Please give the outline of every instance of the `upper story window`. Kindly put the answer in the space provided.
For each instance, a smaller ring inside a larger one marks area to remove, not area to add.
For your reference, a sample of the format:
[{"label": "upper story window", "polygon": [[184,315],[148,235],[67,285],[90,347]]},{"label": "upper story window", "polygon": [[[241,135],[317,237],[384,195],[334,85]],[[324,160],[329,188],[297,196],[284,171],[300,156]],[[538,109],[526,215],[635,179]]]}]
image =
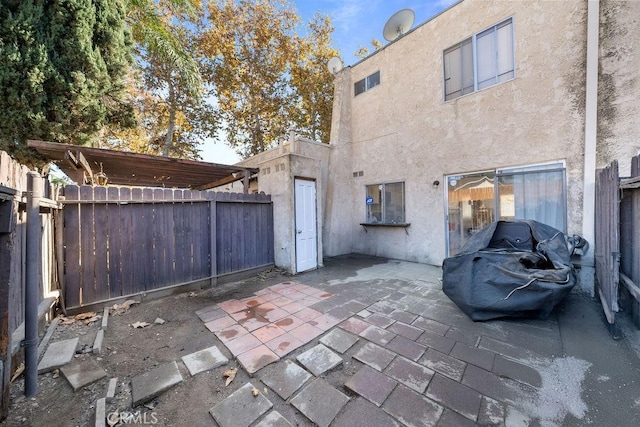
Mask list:
[{"label": "upper story window", "polygon": [[515,78],[513,22],[510,18],[455,45],[444,51],[444,83],[445,101]]},{"label": "upper story window", "polygon": [[354,91],[356,96],[380,84],[380,73],[381,72],[377,71],[372,74],[361,80],[357,81],[354,85]]}]

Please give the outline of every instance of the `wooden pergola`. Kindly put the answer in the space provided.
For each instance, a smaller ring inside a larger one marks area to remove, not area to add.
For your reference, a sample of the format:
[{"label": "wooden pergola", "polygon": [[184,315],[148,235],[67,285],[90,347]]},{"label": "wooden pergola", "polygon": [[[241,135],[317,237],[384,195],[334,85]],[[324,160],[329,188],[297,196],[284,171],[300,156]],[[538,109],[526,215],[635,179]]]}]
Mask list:
[{"label": "wooden pergola", "polygon": [[249,177],[258,172],[258,169],[143,154],[49,142],[29,140],[27,145],[53,162],[68,176],[78,184],[103,185],[143,186],[173,188],[188,188],[198,190],[205,190],[228,184],[243,179],[245,193],[248,192]]}]

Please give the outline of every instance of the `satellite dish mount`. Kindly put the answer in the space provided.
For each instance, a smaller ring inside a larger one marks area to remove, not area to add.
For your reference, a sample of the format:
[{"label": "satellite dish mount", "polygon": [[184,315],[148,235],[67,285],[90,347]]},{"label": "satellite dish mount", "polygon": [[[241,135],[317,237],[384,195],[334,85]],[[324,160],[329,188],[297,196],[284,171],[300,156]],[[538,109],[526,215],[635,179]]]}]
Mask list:
[{"label": "satellite dish mount", "polygon": [[333,57],[331,58],[330,58],[327,64],[328,69],[331,74],[335,76],[337,73],[343,69],[343,64],[340,58],[338,57]]},{"label": "satellite dish mount", "polygon": [[391,16],[385,25],[383,31],[383,36],[386,41],[393,41],[402,36],[413,27],[415,19],[415,14],[413,10],[409,9],[402,9]]}]

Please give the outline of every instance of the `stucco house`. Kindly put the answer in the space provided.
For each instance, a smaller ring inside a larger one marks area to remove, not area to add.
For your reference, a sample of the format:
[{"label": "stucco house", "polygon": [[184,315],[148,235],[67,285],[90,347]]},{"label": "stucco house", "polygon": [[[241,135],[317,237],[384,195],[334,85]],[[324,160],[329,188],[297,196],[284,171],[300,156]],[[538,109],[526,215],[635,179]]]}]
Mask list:
[{"label": "stucco house", "polygon": [[[259,168],[258,189],[272,194],[274,203],[276,264],[296,273],[322,265],[322,257],[354,252],[437,265],[448,256],[456,253],[468,237],[493,220],[528,218],[547,223],[571,235],[578,234],[593,241],[595,170],[618,158],[623,173],[629,170],[629,159],[639,151],[640,143],[638,125],[640,77],[640,3],[620,1],[488,1],[464,0],[418,26],[356,64],[337,72],[330,144],[322,144],[293,136],[276,148],[247,160],[242,164]],[[593,257],[589,253],[580,262],[582,288],[593,288]]]}]

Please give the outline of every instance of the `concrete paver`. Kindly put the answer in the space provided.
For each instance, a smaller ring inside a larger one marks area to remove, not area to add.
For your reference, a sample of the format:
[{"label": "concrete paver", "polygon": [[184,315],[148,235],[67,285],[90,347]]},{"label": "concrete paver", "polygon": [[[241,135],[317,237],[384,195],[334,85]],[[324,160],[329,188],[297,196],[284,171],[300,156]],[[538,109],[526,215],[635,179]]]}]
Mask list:
[{"label": "concrete paver", "polygon": [[216,346],[211,346],[211,347],[183,356],[182,360],[192,376],[218,367],[227,364],[229,360],[226,358]]},{"label": "concrete paver", "polygon": [[226,346],[233,355],[237,357],[237,356],[258,346],[261,345],[261,341],[252,334],[247,334],[234,339],[229,341],[225,343]]},{"label": "concrete paver", "polygon": [[405,323],[400,321],[398,321],[388,327],[388,330],[404,337],[413,341],[417,340],[419,336],[423,333],[423,330],[419,328]]},{"label": "concrete paver", "polygon": [[297,359],[302,365],[316,376],[319,376],[339,365],[343,362],[342,358],[323,344],[319,344],[297,356]]},{"label": "concrete paver", "polygon": [[459,413],[475,422],[479,412],[482,397],[480,393],[442,375],[436,374],[430,384],[426,394],[430,398]]},{"label": "concrete paver", "polygon": [[311,374],[290,360],[285,360],[282,364],[278,364],[269,374],[262,378],[262,382],[278,394],[282,399],[286,400],[301,387],[306,382],[313,377]]},{"label": "concrete paver", "polygon": [[422,329],[438,335],[444,336],[448,330],[449,330],[450,326],[422,316],[418,316],[411,324],[411,325]]},{"label": "concrete paver", "polygon": [[386,348],[399,354],[411,360],[416,361],[425,353],[427,347],[417,343],[416,342],[402,336],[398,335],[391,340],[385,347]]},{"label": "concrete paver", "polygon": [[304,323],[304,324],[300,326],[289,331],[289,334],[293,335],[295,338],[304,343],[308,343],[309,342],[323,333],[324,331],[308,323]]},{"label": "concrete paver", "polygon": [[498,355],[495,358],[493,368],[493,372],[499,375],[513,379],[535,387],[542,387],[542,380],[540,374],[533,368],[511,360]]},{"label": "concrete paver", "polygon": [[384,370],[396,356],[396,354],[377,345],[372,343],[366,343],[358,349],[358,350],[353,356],[354,358],[379,371]]},{"label": "concrete paver", "polygon": [[279,336],[284,334],[286,331],[282,329],[275,324],[268,324],[254,331],[253,330],[253,335],[259,339],[263,344]]},{"label": "concrete paver", "polygon": [[132,406],[134,407],[149,401],[161,394],[172,387],[182,382],[183,378],[180,373],[176,361],[160,366],[148,372],[139,375],[131,379],[132,397]]},{"label": "concrete paver", "polygon": [[277,411],[274,410],[265,416],[261,421],[257,423],[254,427],[295,427]]},{"label": "concrete paver", "polygon": [[196,311],[196,315],[205,323],[218,319],[227,315],[223,310],[216,306],[211,306],[201,310]]},{"label": "concrete paver", "polygon": [[345,382],[345,386],[349,389],[370,401],[380,407],[397,384],[396,381],[368,366],[364,365],[351,377]]},{"label": "concrete paver", "polygon": [[76,338],[54,342],[50,343],[38,365],[38,374],[45,373],[51,371],[67,364],[73,359],[79,339],[76,336]]},{"label": "concrete paver", "polygon": [[62,374],[67,380],[73,389],[74,392],[107,376],[106,372],[92,359],[86,359],[82,361],[75,361],[64,366],[60,370]]},{"label": "concrete paver", "polygon": [[335,328],[318,340],[323,344],[340,353],[344,353],[355,344],[358,340],[358,338],[342,329],[338,328]]},{"label": "concrete paver", "polygon": [[205,323],[205,327],[214,333],[224,329],[236,323],[234,319],[227,315],[224,316]]},{"label": "concrete paver", "polygon": [[340,319],[337,318],[329,314],[324,314],[309,321],[309,325],[310,324],[317,327],[323,331],[326,331],[330,329],[334,326],[340,323]]},{"label": "concrete paver", "polygon": [[256,396],[252,395],[254,387],[251,383],[247,383],[220,402],[212,407],[209,411],[211,415],[220,427],[247,427],[254,422],[269,410],[274,404],[260,393]]},{"label": "concrete paver", "polygon": [[466,363],[455,358],[451,357],[431,348],[430,347],[419,361],[419,363],[429,368],[457,381],[461,381],[464,371],[466,367]]},{"label": "concrete paver", "polygon": [[284,356],[304,345],[306,343],[299,340],[294,336],[289,333],[285,333],[267,342],[265,345],[280,357]]},{"label": "concrete paver", "polygon": [[291,404],[299,410],[309,419],[321,427],[327,427],[346,404],[349,400],[349,397],[334,388],[322,379],[316,379],[291,400]]},{"label": "concrete paver", "polygon": [[394,379],[408,387],[420,393],[423,393],[434,375],[434,372],[423,366],[402,357],[396,357],[385,370],[384,373]]},{"label": "concrete paver", "polygon": [[373,404],[361,397],[357,397],[353,402],[349,403],[342,413],[332,422],[332,427],[357,427],[355,426],[368,427],[380,426],[389,427],[400,427],[399,423],[385,412],[377,407]]},{"label": "concrete paver", "polygon": [[370,324],[362,320],[355,317],[352,317],[348,319],[339,324],[340,327],[350,332],[355,334],[359,334],[369,327]]},{"label": "concrete paver", "polygon": [[444,409],[442,406],[406,387],[398,385],[392,392],[383,405],[383,409],[407,426],[414,427],[420,427],[435,426],[440,418]]},{"label": "concrete paver", "polygon": [[[528,319],[503,321],[473,322],[442,293],[439,268],[412,263],[380,260],[363,257],[351,262],[325,260],[325,268],[297,276],[301,281],[270,286],[226,308],[231,311],[242,304],[265,322],[257,326],[274,325],[286,332],[275,338],[265,335],[261,341],[277,356],[282,357],[314,339],[334,351],[363,363],[358,373],[367,372],[382,383],[396,384],[385,399],[370,395],[371,402],[362,396],[382,391],[384,386],[360,386],[354,374],[344,386],[359,395],[344,406],[333,421],[334,425],[415,425],[462,426],[477,423],[485,425],[510,425],[522,421],[545,425],[588,422],[603,425],[615,419],[619,425],[640,419],[640,412],[630,399],[627,377],[638,370],[638,359],[631,363],[623,348],[610,340],[601,322],[600,307],[594,302],[571,295],[548,320]],[[307,394],[308,400],[324,399],[323,390],[309,391],[312,381],[307,379],[286,397],[302,406],[299,396]],[[624,416],[601,397],[615,394],[627,410]],[[261,316],[273,310],[295,311],[272,323]],[[280,422],[281,418],[266,412],[253,423]],[[313,320],[322,316],[330,316],[342,322],[336,326]],[[281,361],[268,368],[269,374],[285,362],[311,376],[294,362]],[[229,316],[235,322],[248,317],[239,310]],[[333,383],[327,387],[339,393],[340,385]],[[585,326],[585,313],[595,320]],[[315,415],[307,410],[306,416],[313,420],[322,410]],[[621,366],[628,366],[627,374],[620,374]],[[592,307],[595,313],[584,312],[584,307]],[[598,340],[598,351],[594,351],[594,340]],[[255,311],[260,305],[264,305],[262,312]],[[299,311],[300,305],[312,305]],[[352,337],[345,343],[339,338]]]},{"label": "concrete paver", "polygon": [[379,313],[374,313],[366,319],[367,323],[376,326],[380,328],[386,328],[396,322],[395,321],[395,320]]},{"label": "concrete paver", "polygon": [[371,325],[358,335],[362,337],[377,344],[382,346],[386,346],[396,335],[396,334],[392,332],[373,325]]},{"label": "concrete paver", "polygon": [[281,358],[266,346],[267,345],[262,344],[243,353],[236,357],[238,361],[247,372],[251,375],[266,366],[277,361]]},{"label": "concrete paver", "polygon": [[292,315],[293,316],[288,316],[277,321],[274,324],[280,328],[287,332],[300,326],[305,322],[296,316]]},{"label": "concrete paver", "polygon": [[483,395],[482,398],[477,421],[481,425],[503,425],[505,417],[505,410],[504,405],[500,402],[496,400],[489,398]]}]

